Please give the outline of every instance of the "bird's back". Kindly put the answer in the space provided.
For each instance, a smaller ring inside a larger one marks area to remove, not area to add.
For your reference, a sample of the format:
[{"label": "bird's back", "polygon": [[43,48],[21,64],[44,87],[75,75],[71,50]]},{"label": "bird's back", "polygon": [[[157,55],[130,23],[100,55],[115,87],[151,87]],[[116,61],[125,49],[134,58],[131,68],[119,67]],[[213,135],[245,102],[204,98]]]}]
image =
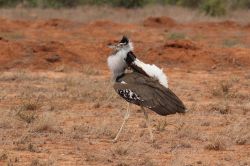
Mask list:
[{"label": "bird's back", "polygon": [[186,109],[183,103],[170,89],[165,87],[158,82],[158,81],[146,76],[136,72],[131,72],[133,73],[128,73],[117,79],[117,81],[114,85],[114,88],[117,93],[126,100],[131,103],[133,103],[137,105],[146,107],[163,116],[176,113],[183,113],[187,110]]}]

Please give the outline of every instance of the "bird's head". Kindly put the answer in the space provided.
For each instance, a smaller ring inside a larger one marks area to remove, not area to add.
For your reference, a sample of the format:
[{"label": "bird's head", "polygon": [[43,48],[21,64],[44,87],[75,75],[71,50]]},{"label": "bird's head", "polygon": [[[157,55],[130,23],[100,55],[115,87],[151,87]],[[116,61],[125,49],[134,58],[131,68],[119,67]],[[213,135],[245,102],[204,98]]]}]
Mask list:
[{"label": "bird's head", "polygon": [[109,48],[111,48],[117,51],[123,51],[128,52],[133,50],[133,46],[132,42],[127,38],[129,37],[123,36],[119,43],[112,45],[109,46]]},{"label": "bird's head", "polygon": [[123,74],[128,66],[127,62],[126,61],[127,54],[133,50],[133,46],[131,41],[125,36],[123,36],[119,43],[114,45],[110,46],[109,47],[115,50],[112,54],[112,55],[109,56],[107,60],[109,69],[112,71],[114,80],[119,76]]}]

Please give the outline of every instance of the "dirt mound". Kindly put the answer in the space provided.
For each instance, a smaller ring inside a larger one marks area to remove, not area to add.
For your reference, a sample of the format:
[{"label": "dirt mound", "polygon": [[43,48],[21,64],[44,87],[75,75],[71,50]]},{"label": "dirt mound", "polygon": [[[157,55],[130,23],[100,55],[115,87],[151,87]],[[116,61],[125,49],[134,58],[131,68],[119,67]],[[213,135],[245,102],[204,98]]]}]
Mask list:
[{"label": "dirt mound", "polygon": [[18,21],[20,20],[13,21],[5,19],[0,18],[0,33],[3,32],[8,32],[12,30],[18,31],[19,30],[23,28],[29,27],[30,23],[29,21]]},{"label": "dirt mound", "polygon": [[167,41],[160,46],[150,49],[147,54],[142,58],[149,63],[155,62],[168,67],[175,67],[177,66],[182,68],[197,69],[205,70],[218,69],[222,70],[230,68],[235,68],[249,67],[250,60],[249,56],[250,50],[246,50],[241,48],[210,48],[208,46],[187,40],[178,40],[174,41]]},{"label": "dirt mound", "polygon": [[158,28],[159,27],[163,28],[167,28],[176,26],[176,22],[171,18],[164,16],[166,17],[150,17],[145,20],[144,19],[143,25],[146,27],[154,27]]},{"label": "dirt mound", "polygon": [[[102,20],[84,24],[65,20],[54,19],[43,21],[14,21],[1,19],[0,32],[0,69],[24,68],[35,69],[52,70],[60,66],[67,66],[79,70],[86,64],[96,66],[102,68],[106,68],[106,61],[107,57],[112,51],[107,46],[112,43],[117,42],[122,36],[127,34],[131,37],[135,47],[135,53],[143,60],[149,63],[160,63],[164,65],[171,65],[174,67],[204,69],[210,69],[215,66],[224,69],[230,67],[249,67],[250,59],[250,49],[247,47],[241,47],[241,45],[246,45],[250,42],[250,38],[246,37],[236,47],[228,48],[215,42],[220,40],[222,30],[228,32],[223,34],[223,39],[232,38],[226,35],[231,33],[239,34],[240,29],[230,28],[238,25],[233,22],[226,22],[216,23],[217,26],[224,27],[215,29],[209,27],[215,23],[201,23],[207,27],[199,29],[199,33],[208,34],[213,37],[203,37],[195,40],[189,39],[190,40],[183,39],[173,40],[166,38],[166,33],[165,28],[150,28],[153,27],[172,27],[176,25],[175,21],[167,17],[151,17],[144,21],[144,26],[136,24],[121,24],[106,20]],[[177,28],[186,32],[186,36],[192,36],[192,31],[197,31],[197,27],[188,24]],[[245,31],[246,34],[250,32]]]}]

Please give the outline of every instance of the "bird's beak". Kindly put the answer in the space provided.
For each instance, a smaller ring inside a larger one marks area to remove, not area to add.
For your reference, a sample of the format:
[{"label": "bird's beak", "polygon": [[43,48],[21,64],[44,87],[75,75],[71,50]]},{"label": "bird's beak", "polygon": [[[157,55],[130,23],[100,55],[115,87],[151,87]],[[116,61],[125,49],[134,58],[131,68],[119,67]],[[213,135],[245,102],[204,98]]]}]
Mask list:
[{"label": "bird's beak", "polygon": [[108,48],[115,49],[116,49],[117,45],[108,45]]},{"label": "bird's beak", "polygon": [[112,44],[108,45],[109,48],[114,49],[116,50],[120,48],[122,44],[120,43],[116,44]]}]

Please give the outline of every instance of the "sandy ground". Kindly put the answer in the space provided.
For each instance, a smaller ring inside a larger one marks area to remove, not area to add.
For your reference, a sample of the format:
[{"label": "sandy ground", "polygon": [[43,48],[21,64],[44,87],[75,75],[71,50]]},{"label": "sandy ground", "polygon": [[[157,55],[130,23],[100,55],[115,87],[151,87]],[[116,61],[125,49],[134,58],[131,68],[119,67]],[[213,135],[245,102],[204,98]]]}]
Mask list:
[{"label": "sandy ground", "polygon": [[[33,166],[42,165],[113,165],[117,166],[138,165],[147,166],[168,165],[177,166],[216,165],[220,166],[237,165],[246,166],[250,165],[250,35],[250,22],[220,21],[177,21],[172,18],[164,16],[158,17],[148,17],[140,21],[116,22],[106,18],[82,21],[71,19],[13,19],[2,15],[0,29],[0,165],[29,165]],[[106,65],[106,60],[111,51],[107,45],[118,41],[124,34],[130,37],[134,43],[136,55],[145,62],[157,64],[168,74],[170,87],[183,101],[190,111],[184,115],[172,115],[165,117],[160,116],[150,111],[150,117],[156,141],[151,144],[143,115],[138,106],[133,106],[131,116],[117,143],[111,143],[120,126],[126,109],[126,103],[115,94],[111,86],[110,75]]]}]

